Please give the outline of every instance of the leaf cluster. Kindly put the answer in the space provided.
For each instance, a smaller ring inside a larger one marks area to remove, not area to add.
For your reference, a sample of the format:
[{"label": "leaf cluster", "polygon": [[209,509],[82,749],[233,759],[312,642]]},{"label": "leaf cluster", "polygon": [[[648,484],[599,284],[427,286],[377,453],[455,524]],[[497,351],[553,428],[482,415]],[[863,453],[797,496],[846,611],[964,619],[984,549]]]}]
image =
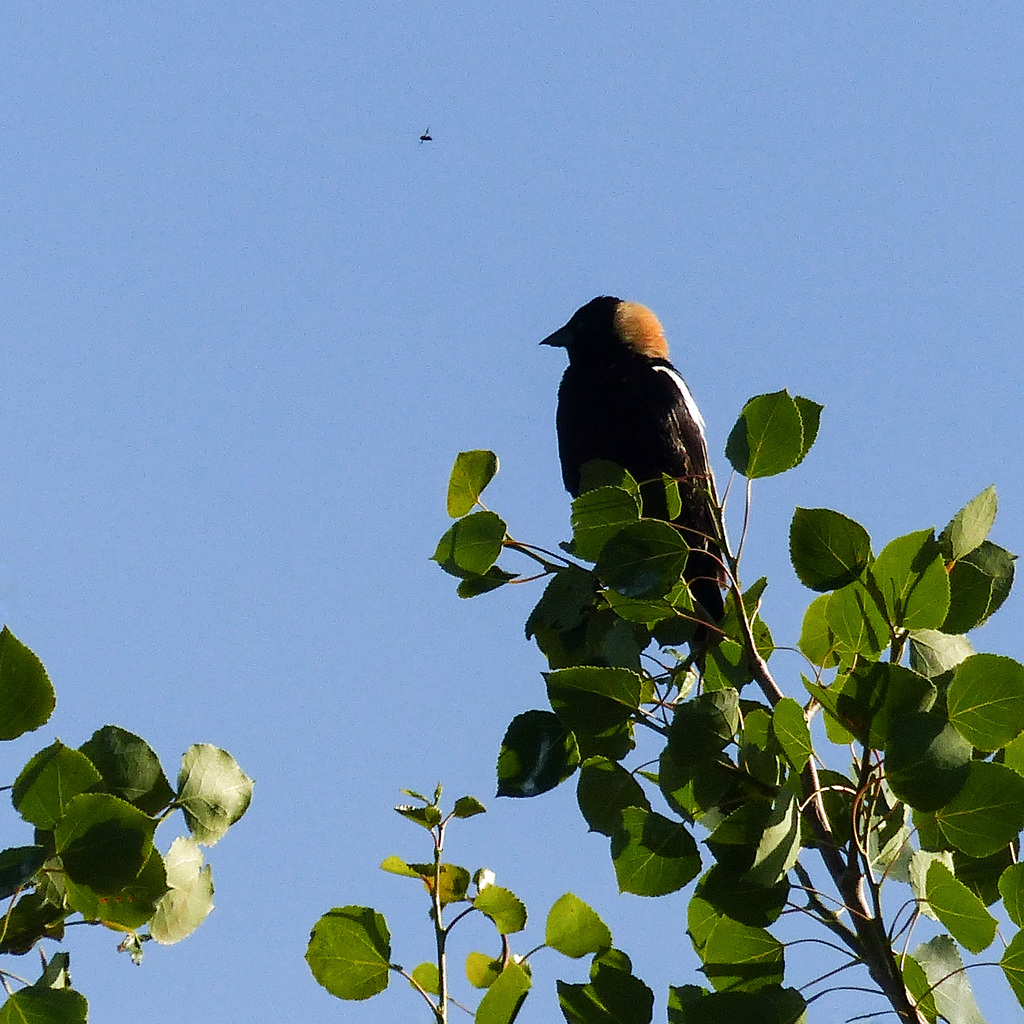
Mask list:
[{"label": "leaf cluster", "polygon": [[[0,953],[21,957],[45,939],[62,940],[67,925],[78,922],[102,925],[122,935],[119,948],[140,962],[143,942],[176,943],[195,930],[213,908],[210,865],[204,866],[200,844],[212,847],[245,812],[250,803],[253,784],[227,752],[208,744],[195,744],[184,753],[174,788],[154,751],[143,739],[117,726],[106,725],[75,749],[57,739],[31,757],[10,787],[13,808],[33,830],[30,843],[0,851],[0,898],[8,904],[0,919]],[[55,707],[55,691],[39,658],[4,626],[0,636],[0,737],[9,741],[46,723]],[[14,976],[0,969],[9,997],[0,1010],[0,1021],[29,1019],[45,1024],[85,1019],[85,1001],[67,982],[67,953],[55,954],[40,979],[12,993],[6,979]],[[189,834],[175,839],[165,855],[153,845],[157,826],[175,811],[181,810]],[[64,973],[54,971],[54,964],[64,964]]]},{"label": "leaf cluster", "polygon": [[[817,595],[808,606],[797,646],[805,671],[778,668],[775,641],[758,612],[767,581],[740,582],[752,480],[791,470],[806,457],[820,426],[820,405],[782,392],[751,399],[727,440],[726,456],[748,485],[743,537],[736,552],[725,542],[724,513],[717,534],[730,584],[722,623],[703,622],[681,577],[689,549],[674,524],[645,516],[643,499],[653,481],[635,481],[619,467],[591,463],[571,512],[572,538],[554,553],[516,540],[480,497],[499,466],[492,452],[462,452],[453,469],[448,512],[455,518],[433,558],[459,579],[463,598],[540,576],[547,584],[525,627],[549,663],[544,676],[548,707],[525,710],[508,725],[498,759],[498,793],[531,798],[575,778],[579,806],[589,829],[605,835],[620,890],[654,898],[694,884],[686,928],[706,982],[669,989],[669,1021],[800,1020],[826,982],[787,988],[786,947],[772,932],[781,914],[799,911],[848,954],[837,970],[862,965],[901,1021],[972,1020],[976,1011],[959,952],[980,953],[998,934],[990,907],[1001,899],[1012,922],[1020,924],[1019,834],[1024,824],[1024,666],[1009,657],[975,651],[969,636],[1003,605],[1013,584],[1015,556],[989,539],[998,507],[992,487],[973,499],[940,531],[922,529],[888,542],[876,555],[867,529],[834,509],[795,509],[790,529],[790,560],[799,579]],[[999,963],[1024,1006],[1024,938],[1011,937]],[[925,917],[947,931],[909,950],[913,926]],[[528,557],[533,568],[517,574],[497,562],[509,552]],[[673,480],[663,480],[671,513]],[[604,1021],[597,1012],[568,1020]],[[825,738],[810,726],[823,719]]]},{"label": "leaf cluster", "polygon": [[512,937],[525,932],[528,909],[512,891],[496,884],[493,872],[483,867],[473,872],[442,859],[446,828],[453,820],[469,818],[485,811],[480,801],[468,796],[459,798],[447,815],[440,808],[441,786],[437,787],[432,799],[409,790],[404,793],[416,802],[397,806],[397,813],[428,830],[433,840],[434,859],[427,862],[409,862],[389,855],[380,866],[386,872],[418,880],[430,904],[437,957],[408,970],[392,960],[390,931],[382,914],[363,905],[338,907],[321,916],[312,930],[305,958],[317,982],[337,998],[362,1001],[383,992],[397,973],[425,1000],[435,1021],[446,1021],[451,1000],[448,994],[448,939],[454,927],[467,920],[486,918],[494,928],[497,947],[490,952],[472,950],[465,957],[465,977],[471,986],[483,992],[472,1018],[479,1024],[512,1024],[532,986],[532,957],[547,948],[574,960],[591,957],[588,982],[580,984],[558,983],[558,1002],[570,1024],[584,1024],[599,1019],[627,1024],[641,1024],[650,1018],[654,993],[633,973],[628,955],[614,948],[611,932],[599,915],[571,892],[558,898],[548,912],[543,942],[519,955],[512,950]]}]

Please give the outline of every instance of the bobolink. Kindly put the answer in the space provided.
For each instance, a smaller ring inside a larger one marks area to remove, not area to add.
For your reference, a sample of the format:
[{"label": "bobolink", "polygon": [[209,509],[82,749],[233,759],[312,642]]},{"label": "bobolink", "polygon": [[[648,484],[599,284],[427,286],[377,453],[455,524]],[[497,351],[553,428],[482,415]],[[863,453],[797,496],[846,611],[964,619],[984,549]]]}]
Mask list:
[{"label": "bobolink", "polygon": [[541,343],[566,349],[570,360],[558,392],[557,427],[559,453],[565,487],[574,498],[580,494],[580,468],[589,460],[602,459],[619,464],[640,483],[645,516],[668,518],[662,473],[678,480],[682,509],[675,519],[691,549],[683,575],[693,596],[713,622],[723,618],[722,589],[726,582],[713,510],[718,501],[707,451],[703,419],[685,382],[668,358],[668,347],[660,321],[646,306],[601,295],[580,308],[565,325]]}]

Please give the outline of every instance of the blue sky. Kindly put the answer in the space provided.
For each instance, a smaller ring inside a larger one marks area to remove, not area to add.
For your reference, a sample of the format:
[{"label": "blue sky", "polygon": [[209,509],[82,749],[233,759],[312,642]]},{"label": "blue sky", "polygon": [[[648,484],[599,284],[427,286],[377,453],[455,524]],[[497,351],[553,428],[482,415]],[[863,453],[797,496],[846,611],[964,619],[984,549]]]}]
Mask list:
[{"label": "blue sky", "polygon": [[[552,418],[565,355],[536,346],[579,305],[608,292],[655,308],[707,421],[714,466],[725,483],[724,441],[746,397],[784,387],[826,404],[818,445],[797,472],[756,486],[745,576],[770,576],[764,609],[778,642],[794,641],[808,600],[787,563],[787,529],[794,505],[835,507],[865,524],[877,543],[936,524],[992,482],[1001,497],[995,541],[1024,551],[1021,168],[1024,164],[1024,14],[1016,4],[537,4],[505,9],[459,3],[12,3],[0,14],[2,431],[0,600],[7,623],[47,664],[60,700],[51,724],[2,752],[5,779],[54,734],[75,746],[108,721],[146,736],[170,768],[194,740],[226,746],[258,782],[250,813],[211,854],[219,908],[194,937],[131,967],[108,932],[72,931],[74,977],[102,1022],[142,1007],[155,1024],[179,1020],[182,1007],[219,1020],[384,1022],[423,1014],[401,986],[370,1004],[339,1004],[315,986],[302,959],[310,925],[331,905],[372,903],[391,920],[396,958],[410,967],[430,954],[426,920],[413,884],[376,870],[387,853],[425,859],[420,834],[391,812],[401,786],[479,795],[491,811],[451,833],[450,858],[473,868],[486,863],[529,903],[537,939],[549,903],[570,888],[601,911],[664,1007],[664,985],[697,981],[683,926],[685,898],[647,902],[616,894],[604,839],[584,834],[571,789],[524,803],[492,799],[497,743],[513,714],[544,703],[540,656],[522,637],[522,622],[540,591],[514,587],[467,603],[428,558],[444,528],[447,470],[460,448],[493,447],[503,462],[489,499],[517,537],[550,546],[568,535],[568,500],[560,485]],[[582,967],[540,960],[523,1024],[554,1020],[553,977],[582,981]],[[1021,658],[1018,594],[978,636],[979,647]],[[997,996],[1002,978],[979,971],[972,979],[992,1020],[1024,1019]],[[777,667],[794,695],[800,662],[780,654]]]}]

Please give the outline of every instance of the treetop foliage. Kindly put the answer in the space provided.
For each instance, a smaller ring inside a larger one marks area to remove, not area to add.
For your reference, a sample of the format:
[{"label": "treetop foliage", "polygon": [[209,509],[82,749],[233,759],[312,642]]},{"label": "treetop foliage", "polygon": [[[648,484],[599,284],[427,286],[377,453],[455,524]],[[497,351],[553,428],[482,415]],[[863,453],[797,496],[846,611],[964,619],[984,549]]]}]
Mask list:
[{"label": "treetop foliage", "polygon": [[[451,524],[432,556],[467,598],[541,577],[547,582],[525,628],[549,663],[543,677],[548,706],[523,710],[507,727],[497,761],[498,795],[533,798],[573,779],[586,828],[606,836],[619,890],[657,898],[693,885],[684,934],[700,961],[703,981],[667,986],[669,1024],[749,1020],[787,1024],[808,1019],[809,1008],[847,971],[864,971],[880,1002],[864,995],[854,1016],[887,1010],[906,1023],[980,1020],[964,964],[999,941],[1001,974],[1024,1006],[1024,876],[1017,861],[1024,818],[1024,666],[1010,657],[975,651],[971,637],[1007,600],[1013,581],[1015,556],[989,539],[998,510],[994,487],[970,500],[940,532],[925,527],[877,547],[866,528],[835,509],[796,508],[789,529],[790,558],[797,577],[813,593],[797,640],[779,646],[759,611],[767,579],[742,580],[752,482],[799,466],[817,437],[822,406],[782,391],[748,401],[728,439],[726,456],[747,485],[742,534],[735,549],[728,542],[721,510],[715,527],[729,581],[724,620],[703,622],[681,577],[689,549],[675,525],[645,516],[641,482],[608,462],[585,466],[582,493],[572,502],[571,540],[547,549],[514,538],[501,516],[483,505],[483,492],[498,470],[497,456],[482,450],[458,455],[447,492]],[[569,1024],[653,1020],[653,1001],[609,936],[593,956],[589,986],[558,985],[559,1004]],[[835,967],[819,978],[801,977],[776,929],[783,915],[796,916],[837,952]],[[447,885],[444,906],[477,905],[465,873],[405,864],[435,891]],[[509,957],[491,963],[490,990],[525,994],[523,965]],[[484,1013],[485,996],[475,1020],[510,1022],[522,1002],[508,999],[501,1014]],[[447,1020],[447,990],[427,989],[436,1020]],[[437,798],[418,811],[435,834],[448,819],[426,814]],[[670,516],[676,480],[662,480]],[[505,565],[509,557],[529,560],[526,572]]]}]

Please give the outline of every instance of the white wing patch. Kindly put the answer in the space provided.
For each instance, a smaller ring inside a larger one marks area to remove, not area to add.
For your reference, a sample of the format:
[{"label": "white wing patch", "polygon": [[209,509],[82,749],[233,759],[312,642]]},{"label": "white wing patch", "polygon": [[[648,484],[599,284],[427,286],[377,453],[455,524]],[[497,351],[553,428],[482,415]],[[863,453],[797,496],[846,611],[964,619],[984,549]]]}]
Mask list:
[{"label": "white wing patch", "polygon": [[698,425],[703,436],[706,432],[706,426],[701,414],[693,397],[680,374],[672,368],[660,365],[656,365],[654,369],[667,375],[674,381],[681,395],[688,414]]}]

